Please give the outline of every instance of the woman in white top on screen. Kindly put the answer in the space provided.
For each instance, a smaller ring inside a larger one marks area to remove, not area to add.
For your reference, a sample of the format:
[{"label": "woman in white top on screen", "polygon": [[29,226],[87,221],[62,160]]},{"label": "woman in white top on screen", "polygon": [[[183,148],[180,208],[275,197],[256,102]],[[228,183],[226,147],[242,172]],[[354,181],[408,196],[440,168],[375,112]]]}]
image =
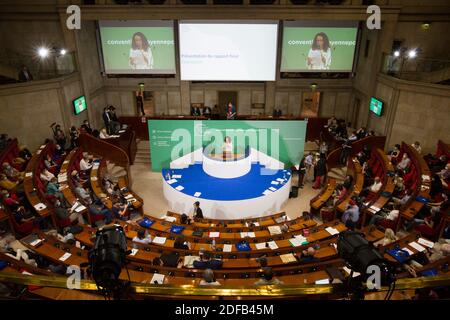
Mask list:
[{"label": "woman in white top on screen", "polygon": [[313,70],[329,70],[331,63],[331,50],[330,43],[328,37],[325,33],[322,32],[315,35],[313,42],[312,47],[309,51],[307,59],[307,65],[308,69]]},{"label": "woman in white top on screen", "polygon": [[132,48],[130,49],[129,60],[130,67],[133,69],[153,69],[153,57],[151,49],[148,41],[144,34],[140,32],[138,32],[133,35],[132,40]]}]

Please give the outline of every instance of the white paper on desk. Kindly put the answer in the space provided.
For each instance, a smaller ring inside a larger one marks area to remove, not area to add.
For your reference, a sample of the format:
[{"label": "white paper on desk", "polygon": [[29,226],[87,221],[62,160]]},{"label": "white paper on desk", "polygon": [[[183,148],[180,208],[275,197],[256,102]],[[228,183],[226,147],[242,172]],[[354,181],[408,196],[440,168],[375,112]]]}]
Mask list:
[{"label": "white paper on desk", "polygon": [[271,191],[267,189],[268,190],[266,190],[261,194],[267,195],[273,192]]},{"label": "white paper on desk", "polygon": [[167,180],[167,183],[171,185],[172,184],[178,181],[175,179],[169,179],[171,180]]},{"label": "white paper on desk", "polygon": [[223,252],[231,252],[232,250],[232,245],[230,244],[224,244],[223,248]]},{"label": "white paper on desk", "polygon": [[164,216],[163,218],[165,221],[172,222],[176,221],[176,217],[170,216]]},{"label": "white paper on desk", "polygon": [[79,213],[87,208],[83,205],[81,205],[79,206],[75,209],[75,212]]},{"label": "white paper on desk", "polygon": [[272,181],[271,184],[276,185],[278,185],[280,183],[276,181]]},{"label": "white paper on desk", "polygon": [[77,201],[72,205],[71,210],[73,211],[79,204]]},{"label": "white paper on desk", "polygon": [[134,247],[131,251],[130,256],[135,256],[136,254],[139,250],[135,248]]},{"label": "white paper on desk", "polygon": [[319,279],[321,280],[317,280],[316,279],[315,284],[329,284],[329,279]]},{"label": "white paper on desk", "polygon": [[409,243],[408,245],[420,252],[425,251],[426,251],[426,248],[425,248],[416,242],[412,241],[414,242]]},{"label": "white paper on desk", "polygon": [[133,194],[129,194],[125,196],[125,199],[128,199],[133,198]]},{"label": "white paper on desk", "polygon": [[182,178],[182,175],[172,175],[172,179],[173,178],[179,179]]},{"label": "white paper on desk", "polygon": [[297,247],[302,245],[302,241],[300,239],[296,238],[293,238],[289,239],[289,241],[290,242],[292,246]]},{"label": "white paper on desk", "polygon": [[408,252],[409,255],[413,255],[415,253],[406,247],[405,247],[401,249],[407,252]]},{"label": "white paper on desk", "polygon": [[76,248],[81,248],[81,243],[78,241],[76,241],[75,244]]},{"label": "white paper on desk", "polygon": [[430,176],[428,175],[422,175],[422,180],[425,182],[430,181]]},{"label": "white paper on desk", "polygon": [[163,284],[165,276],[165,275],[157,273],[154,273],[154,274],[151,280],[151,284],[155,284],[155,282],[158,284]]},{"label": "white paper on desk", "polygon": [[36,154],[40,155],[38,154],[40,154],[42,150],[37,150]]},{"label": "white paper on desk", "polygon": [[253,222],[254,226],[260,226],[259,222],[254,222],[254,224]]},{"label": "white paper on desk", "polygon": [[199,197],[201,194],[201,192],[195,192],[194,197]]},{"label": "white paper on desk", "polygon": [[377,212],[381,210],[381,208],[377,207],[372,205],[370,208],[372,211]]},{"label": "white paper on desk", "polygon": [[209,237],[212,238],[219,238],[220,236],[220,232],[209,232]]},{"label": "white paper on desk", "polygon": [[270,226],[267,228],[271,236],[272,235],[278,235],[282,233],[281,230],[280,226]]},{"label": "white paper on desk", "polygon": [[35,205],[34,208],[39,211],[45,209],[46,207],[46,205],[42,203],[39,203]]},{"label": "white paper on desk", "polygon": [[163,245],[166,241],[166,237],[155,237],[152,242],[154,244],[159,244]]},{"label": "white paper on desk", "polygon": [[297,262],[296,258],[295,258],[294,254],[290,253],[286,254],[280,255],[280,259],[281,259],[283,263],[287,264],[288,263]]},{"label": "white paper on desk", "polygon": [[283,182],[285,180],[281,178],[277,178],[276,180],[280,182]]},{"label": "white paper on desk", "polygon": [[434,246],[434,242],[428,240],[423,238],[420,238],[417,242],[420,244],[430,248],[433,248]]},{"label": "white paper on desk", "polygon": [[[351,269],[348,269],[350,268],[344,266],[343,269],[349,276],[351,273]],[[351,277],[356,277],[360,275],[361,274],[357,272],[353,272],[353,276]]]},{"label": "white paper on desk", "polygon": [[22,271],[22,274],[25,275],[33,275],[33,274],[26,271]]},{"label": "white paper on desk", "polygon": [[241,232],[240,234],[242,239],[243,238],[248,237],[253,238],[255,237],[255,233],[253,232]]},{"label": "white paper on desk", "polygon": [[42,240],[43,239],[37,239],[33,241],[29,244],[32,246],[35,246],[39,244]]},{"label": "white paper on desk", "polygon": [[265,242],[263,243],[256,243],[255,246],[257,250],[265,249],[266,248],[266,244]]},{"label": "white paper on desk", "polygon": [[32,177],[33,176],[33,172],[27,172],[25,175],[25,177]]},{"label": "white paper on desk", "polygon": [[58,182],[66,182],[67,180],[67,176],[58,176]]},{"label": "white paper on desk", "polygon": [[71,253],[66,252],[66,253],[58,259],[61,261],[66,261],[71,255]]},{"label": "white paper on desk", "polygon": [[270,241],[269,243],[268,241],[269,248],[273,250],[277,249],[278,247],[278,246],[275,241]]},{"label": "white paper on desk", "polygon": [[180,191],[184,189],[184,187],[180,185],[175,188],[175,189],[179,191]]},{"label": "white paper on desk", "polygon": [[339,234],[339,231],[336,229],[331,227],[327,227],[326,229],[325,227],[325,231],[326,231],[332,235]]}]

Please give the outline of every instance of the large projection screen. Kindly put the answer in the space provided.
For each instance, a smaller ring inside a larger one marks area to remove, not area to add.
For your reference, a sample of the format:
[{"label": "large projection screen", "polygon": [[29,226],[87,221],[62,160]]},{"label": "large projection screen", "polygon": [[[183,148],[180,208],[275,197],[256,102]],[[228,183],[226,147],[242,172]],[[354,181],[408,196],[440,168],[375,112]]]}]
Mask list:
[{"label": "large projection screen", "polygon": [[179,36],[180,66],[181,80],[202,81],[275,81],[278,21],[179,21]]},{"label": "large projection screen", "polygon": [[352,72],[358,32],[358,23],[356,22],[298,21],[285,21],[283,28],[282,53],[280,72]]},{"label": "large projection screen", "polygon": [[99,21],[102,55],[106,74],[176,74],[173,21],[139,20],[129,21]]}]

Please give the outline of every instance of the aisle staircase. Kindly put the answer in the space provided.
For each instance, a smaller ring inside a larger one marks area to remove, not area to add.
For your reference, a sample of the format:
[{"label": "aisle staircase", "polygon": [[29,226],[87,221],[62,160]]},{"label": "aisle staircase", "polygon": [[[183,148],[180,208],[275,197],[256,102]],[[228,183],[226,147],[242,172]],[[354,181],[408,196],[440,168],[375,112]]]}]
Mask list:
[{"label": "aisle staircase", "polygon": [[148,166],[150,166],[150,148],[149,141],[145,140],[137,140],[137,151],[135,159],[134,164],[144,164]]},{"label": "aisle staircase", "polygon": [[104,176],[106,178],[116,183],[117,183],[118,179],[127,175],[126,169],[113,163],[109,161],[106,161],[106,170]]},{"label": "aisle staircase", "polygon": [[328,173],[328,177],[336,179],[337,183],[341,183],[345,180],[347,169],[344,165],[343,167],[336,167],[331,169]]}]

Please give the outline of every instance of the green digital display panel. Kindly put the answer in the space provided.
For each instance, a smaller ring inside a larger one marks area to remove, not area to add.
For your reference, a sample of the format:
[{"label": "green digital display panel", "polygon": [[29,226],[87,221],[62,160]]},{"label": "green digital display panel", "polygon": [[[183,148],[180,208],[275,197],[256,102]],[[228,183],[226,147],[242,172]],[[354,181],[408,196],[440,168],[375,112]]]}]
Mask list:
[{"label": "green digital display panel", "polygon": [[74,100],[73,101],[74,113],[77,115],[86,110],[87,108],[87,106],[85,96],[82,96]]},{"label": "green digital display panel", "polygon": [[370,102],[370,111],[379,117],[382,115],[384,103],[380,100],[376,99],[375,97],[371,97]]}]

